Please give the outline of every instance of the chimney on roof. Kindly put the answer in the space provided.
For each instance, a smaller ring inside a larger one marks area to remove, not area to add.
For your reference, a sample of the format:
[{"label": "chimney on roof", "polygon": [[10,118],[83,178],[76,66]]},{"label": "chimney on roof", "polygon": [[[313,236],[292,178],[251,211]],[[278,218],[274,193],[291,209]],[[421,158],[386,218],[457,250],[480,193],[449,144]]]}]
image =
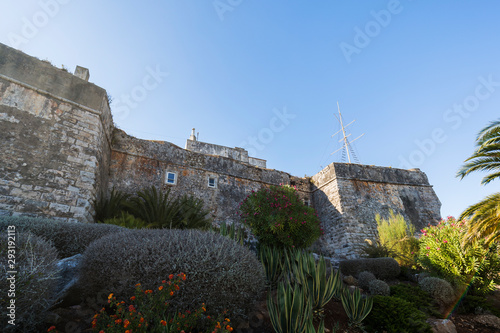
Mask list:
[{"label": "chimney on roof", "polygon": [[195,127],[194,129],[193,127],[192,132],[190,136],[189,140],[196,141],[197,141],[195,134]]},{"label": "chimney on roof", "polygon": [[89,77],[89,70],[86,68],[80,66],[76,66],[76,68],[74,74],[76,76],[83,80],[87,81],[88,83]]}]

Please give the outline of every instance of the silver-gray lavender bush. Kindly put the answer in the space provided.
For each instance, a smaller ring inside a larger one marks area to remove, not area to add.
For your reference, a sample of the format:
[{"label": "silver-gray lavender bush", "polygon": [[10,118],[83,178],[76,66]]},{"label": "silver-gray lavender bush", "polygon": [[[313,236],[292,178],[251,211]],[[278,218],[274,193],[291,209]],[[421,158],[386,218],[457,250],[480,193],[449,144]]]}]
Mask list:
[{"label": "silver-gray lavender bush", "polygon": [[179,310],[196,309],[204,302],[209,313],[219,313],[227,309],[231,315],[244,318],[249,312],[265,286],[265,278],[262,266],[252,252],[230,239],[210,231],[190,230],[161,229],[159,230],[132,230],[127,233],[106,236],[91,244],[84,253],[81,266],[79,284],[86,298],[94,298],[105,290],[112,292],[119,299],[128,300],[134,293],[136,284],[140,282],[144,289],[156,289],[171,274],[185,273],[187,277],[179,292],[169,301],[173,308]]}]

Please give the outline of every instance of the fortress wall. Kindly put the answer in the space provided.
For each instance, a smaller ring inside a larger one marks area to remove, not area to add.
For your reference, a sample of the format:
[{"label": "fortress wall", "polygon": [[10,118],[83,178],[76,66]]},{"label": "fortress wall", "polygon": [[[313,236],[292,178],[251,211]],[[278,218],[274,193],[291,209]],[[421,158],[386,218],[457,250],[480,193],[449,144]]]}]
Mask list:
[{"label": "fortress wall", "polygon": [[331,250],[329,254],[342,257],[352,257],[359,254],[359,247],[365,243],[365,239],[376,239],[377,235],[375,216],[378,212],[384,219],[388,217],[391,210],[404,216],[405,220],[414,224],[417,230],[429,224],[436,224],[440,219],[440,202],[429,183],[425,174],[418,169],[406,170],[353,164],[333,163],[321,173],[313,177],[314,188],[313,201],[320,217],[324,224],[325,234],[322,247]]},{"label": "fortress wall", "polygon": [[[146,187],[154,186],[164,189],[170,189],[172,195],[191,194],[204,200],[206,207],[212,212],[212,216],[216,222],[226,221],[231,222],[239,222],[239,217],[237,213],[239,204],[248,195],[264,186],[284,184],[295,184],[301,192],[302,198],[310,200],[309,183],[280,171],[255,167],[230,158],[199,153],[183,149],[169,142],[142,140],[129,136],[123,131],[115,130],[113,137],[112,160],[110,170],[110,186],[131,194]],[[169,185],[165,183],[166,172],[173,172],[177,174],[177,185]],[[208,176],[217,178],[217,188],[208,187]]]},{"label": "fortress wall", "polygon": [[92,221],[92,202],[101,188],[106,188],[110,153],[110,136],[112,125],[111,113],[108,104],[106,91],[69,73],[21,52],[0,44],[0,214],[49,216],[78,221]]}]

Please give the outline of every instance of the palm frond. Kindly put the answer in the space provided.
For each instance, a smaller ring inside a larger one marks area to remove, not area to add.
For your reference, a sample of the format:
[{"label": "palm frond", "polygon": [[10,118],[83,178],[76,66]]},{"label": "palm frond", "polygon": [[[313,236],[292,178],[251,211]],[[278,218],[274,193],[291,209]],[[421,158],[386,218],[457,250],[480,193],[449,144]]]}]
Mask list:
[{"label": "palm frond", "polygon": [[487,245],[500,240],[500,192],[487,197],[478,203],[469,207],[461,214],[460,219],[467,220],[468,231],[465,237],[465,241],[468,241],[485,238]]}]

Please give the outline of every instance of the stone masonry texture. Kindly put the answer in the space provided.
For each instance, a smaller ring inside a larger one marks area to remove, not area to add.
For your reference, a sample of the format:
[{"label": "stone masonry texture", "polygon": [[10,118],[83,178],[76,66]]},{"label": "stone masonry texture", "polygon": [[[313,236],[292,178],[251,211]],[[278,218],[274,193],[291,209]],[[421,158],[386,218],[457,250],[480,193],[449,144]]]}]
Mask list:
[{"label": "stone masonry texture", "polygon": [[[265,186],[284,184],[296,186],[299,195],[316,209],[325,233],[314,246],[317,251],[336,258],[357,258],[365,239],[377,238],[375,214],[387,217],[391,210],[402,215],[418,229],[439,222],[441,205],[425,174],[418,169],[406,170],[353,164],[333,163],[311,178],[299,178],[284,172],[265,168],[265,161],[248,157],[248,153],[242,149],[187,141],[186,150],[168,142],[140,140],[114,128],[106,91],[87,81],[88,73],[79,77],[0,43],[0,214],[39,216],[93,223],[94,210],[93,203],[101,194],[106,195],[112,187],[131,194],[151,186],[164,190],[170,189],[173,196],[188,194],[202,199],[215,222],[239,223],[238,205],[247,195]],[[166,181],[168,173],[176,174],[176,183],[169,185]],[[215,187],[209,187],[209,179],[215,179]]]},{"label": "stone masonry texture", "polygon": [[0,208],[0,213],[44,216],[86,222],[93,221],[93,209],[92,204],[99,189],[106,188],[110,155],[110,137],[112,122],[106,91],[73,75],[42,61],[0,44]]}]

